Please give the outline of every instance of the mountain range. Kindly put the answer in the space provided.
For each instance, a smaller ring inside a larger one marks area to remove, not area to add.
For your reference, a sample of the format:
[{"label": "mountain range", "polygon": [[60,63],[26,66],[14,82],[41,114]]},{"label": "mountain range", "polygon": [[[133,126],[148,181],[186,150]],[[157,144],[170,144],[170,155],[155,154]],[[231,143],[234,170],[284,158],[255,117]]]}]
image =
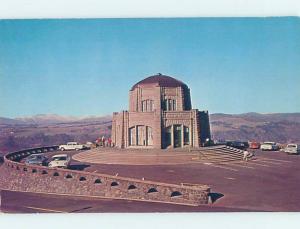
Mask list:
[{"label": "mountain range", "polygon": [[85,116],[81,117],[69,116],[65,116],[54,114],[38,114],[38,115],[23,117],[13,118],[15,119],[11,118],[0,117],[0,125],[5,125],[9,124],[16,125],[29,125],[36,124],[40,125],[51,124],[68,123],[75,122],[85,122],[102,121],[106,119],[109,120],[111,119],[111,116]]},{"label": "mountain range", "polygon": [[[89,116],[83,117],[63,116],[55,114],[41,114],[36,116],[13,118],[15,119],[0,117],[0,152],[5,152],[13,150],[44,145],[49,145],[65,143],[67,141],[76,141],[80,142],[93,141],[97,138],[103,135],[110,136],[111,130],[111,116]],[[235,114],[228,114],[216,113],[210,115],[211,130],[213,139],[224,140],[232,140],[255,141],[263,142],[264,141],[273,141],[281,143],[288,143],[293,142],[300,143],[300,113],[279,113],[261,114],[253,113]]]}]

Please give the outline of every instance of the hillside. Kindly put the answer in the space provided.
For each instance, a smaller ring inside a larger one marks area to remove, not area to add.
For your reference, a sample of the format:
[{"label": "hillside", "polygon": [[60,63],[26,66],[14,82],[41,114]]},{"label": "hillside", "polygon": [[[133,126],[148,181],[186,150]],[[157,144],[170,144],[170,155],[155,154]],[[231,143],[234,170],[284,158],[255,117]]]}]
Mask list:
[{"label": "hillside", "polygon": [[76,141],[80,142],[93,141],[97,138],[104,135],[109,137],[111,130],[111,116],[77,118],[52,115],[36,115],[38,116],[14,119],[0,118],[0,151],[4,152],[33,147],[61,144],[70,141]]},{"label": "hillside", "polygon": [[300,113],[278,113],[270,114],[248,113],[243,114],[235,115],[223,114],[214,114],[210,115],[210,120],[212,133],[214,139],[235,140],[265,141],[273,141],[282,143],[293,142],[300,142]]},{"label": "hillside", "polygon": [[[59,144],[69,141],[76,141],[80,142],[93,141],[97,138],[103,135],[110,136],[111,130],[111,116],[97,117],[98,116],[82,117],[80,118],[76,117],[62,116],[51,114],[49,115],[38,115],[30,117],[25,117],[14,119],[4,118],[0,118],[0,152],[4,153],[9,151],[37,146]],[[300,143],[300,113],[282,113],[270,114],[246,113],[244,114],[211,114],[210,119],[212,134],[214,139],[225,140],[275,141],[280,143],[295,142]]]}]

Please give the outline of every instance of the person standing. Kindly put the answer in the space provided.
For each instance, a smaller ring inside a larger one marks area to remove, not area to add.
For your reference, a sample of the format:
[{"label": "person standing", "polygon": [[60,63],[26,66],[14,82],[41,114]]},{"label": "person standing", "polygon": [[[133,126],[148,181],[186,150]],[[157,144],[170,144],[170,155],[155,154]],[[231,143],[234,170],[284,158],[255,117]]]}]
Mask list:
[{"label": "person standing", "polygon": [[244,161],[248,161],[249,152],[246,150],[243,152],[243,159]]},{"label": "person standing", "polygon": [[108,138],[108,147],[111,147],[112,142],[111,138]]},{"label": "person standing", "polygon": [[102,137],[102,146],[105,147],[106,141],[105,137],[103,135]]}]

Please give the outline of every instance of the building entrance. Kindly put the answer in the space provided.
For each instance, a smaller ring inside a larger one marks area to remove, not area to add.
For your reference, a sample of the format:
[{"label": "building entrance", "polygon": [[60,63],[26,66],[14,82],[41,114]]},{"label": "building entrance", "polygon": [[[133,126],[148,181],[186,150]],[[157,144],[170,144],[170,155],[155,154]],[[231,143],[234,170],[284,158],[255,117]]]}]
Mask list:
[{"label": "building entrance", "polygon": [[172,127],[170,126],[166,128],[165,135],[165,146],[166,148],[172,145]]},{"label": "building entrance", "polygon": [[172,147],[176,148],[178,147],[182,147],[186,145],[190,145],[189,132],[189,127],[182,125],[180,125],[176,124],[178,125],[173,125],[169,126],[165,129],[164,140],[164,148]]},{"label": "building entrance", "polygon": [[182,145],[182,130],[181,125],[174,125],[174,148],[179,147],[183,146]]}]

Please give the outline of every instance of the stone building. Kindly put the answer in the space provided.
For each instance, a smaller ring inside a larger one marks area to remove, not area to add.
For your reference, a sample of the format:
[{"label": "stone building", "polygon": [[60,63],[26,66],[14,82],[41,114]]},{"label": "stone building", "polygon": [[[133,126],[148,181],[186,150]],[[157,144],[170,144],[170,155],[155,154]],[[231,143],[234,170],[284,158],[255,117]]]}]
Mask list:
[{"label": "stone building", "polygon": [[131,89],[129,93],[129,111],[113,112],[112,133],[112,140],[115,146],[121,148],[160,148],[191,147],[198,147],[203,145],[210,137],[210,129],[208,111],[199,111],[191,106],[190,90],[186,84],[169,76],[167,76],[160,74],[149,77],[135,84]]}]

